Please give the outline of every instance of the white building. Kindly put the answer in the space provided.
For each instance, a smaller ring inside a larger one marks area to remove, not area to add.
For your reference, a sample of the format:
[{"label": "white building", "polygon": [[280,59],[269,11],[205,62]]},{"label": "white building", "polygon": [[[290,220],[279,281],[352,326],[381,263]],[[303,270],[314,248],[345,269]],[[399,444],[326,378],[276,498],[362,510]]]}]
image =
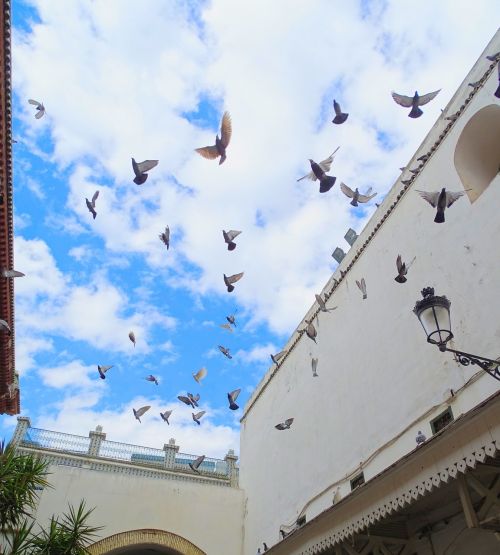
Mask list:
[{"label": "white building", "polygon": [[[413,309],[422,289],[429,286],[450,299],[453,337],[447,347],[496,359],[500,354],[500,257],[498,245],[500,234],[500,103],[493,93],[498,86],[497,64],[484,57],[500,50],[499,30],[406,167],[419,172],[404,171],[323,290],[329,308],[338,307],[326,314],[313,305],[286,345],[287,354],[266,373],[247,404],[242,420],[239,483],[233,455],[205,470],[199,478],[188,471],[171,443],[164,450],[134,450],[121,460],[117,454],[134,446],[122,446],[114,452],[98,431],[76,450],[47,441],[44,448],[30,440],[28,422],[21,418],[15,438],[23,451],[43,451],[53,462],[51,481],[55,489],[43,491],[36,517],[43,523],[53,512],[52,507],[85,498],[89,506],[96,506],[95,520],[106,527],[92,552],[101,553],[152,549],[175,554],[252,555],[266,542],[272,554],[471,554],[500,553],[500,383],[476,365],[462,366],[454,356],[429,345]],[[438,191],[442,189],[467,192],[447,211],[445,224],[433,223],[435,211],[415,190]],[[405,284],[395,283],[397,254],[411,264]],[[311,319],[317,331],[316,343],[300,332]],[[277,431],[274,425],[294,417],[290,430]],[[355,281],[366,279],[367,297],[364,301]],[[420,430],[428,439],[418,447],[415,438]],[[312,376],[311,359],[318,358],[317,377]]]}]

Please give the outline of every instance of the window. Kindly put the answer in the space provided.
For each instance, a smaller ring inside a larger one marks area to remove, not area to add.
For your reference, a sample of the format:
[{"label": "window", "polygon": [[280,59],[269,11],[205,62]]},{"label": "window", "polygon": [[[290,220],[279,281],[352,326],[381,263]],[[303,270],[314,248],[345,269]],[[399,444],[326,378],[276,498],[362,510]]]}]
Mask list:
[{"label": "window", "polygon": [[448,409],[442,413],[437,417],[430,422],[431,429],[434,435],[444,428],[451,422],[454,420],[453,414],[450,406]]},{"label": "window", "polygon": [[497,176],[500,168],[500,106],[492,104],[481,109],[470,119],[463,129],[455,147],[454,160],[455,167],[465,189],[470,189],[467,193],[471,204],[477,199]]},{"label": "window", "polygon": [[354,478],[350,481],[351,488],[351,492],[352,491],[358,487],[365,483],[364,475],[362,471],[361,473]]}]

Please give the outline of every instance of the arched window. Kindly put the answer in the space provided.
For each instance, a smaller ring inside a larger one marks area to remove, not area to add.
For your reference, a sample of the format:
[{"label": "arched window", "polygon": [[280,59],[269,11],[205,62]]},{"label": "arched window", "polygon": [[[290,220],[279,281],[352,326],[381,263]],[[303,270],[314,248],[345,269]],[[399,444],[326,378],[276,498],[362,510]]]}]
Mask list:
[{"label": "arched window", "polygon": [[500,105],[489,105],[478,111],[466,124],[457,142],[454,157],[455,167],[465,189],[470,189],[467,193],[472,204],[480,196],[497,175],[500,169]]}]

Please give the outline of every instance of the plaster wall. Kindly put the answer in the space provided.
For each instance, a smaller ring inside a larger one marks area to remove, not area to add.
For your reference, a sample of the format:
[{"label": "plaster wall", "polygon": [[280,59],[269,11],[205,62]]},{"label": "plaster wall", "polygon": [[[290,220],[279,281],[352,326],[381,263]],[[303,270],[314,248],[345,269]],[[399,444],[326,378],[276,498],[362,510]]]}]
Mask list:
[{"label": "plaster wall", "polygon": [[57,465],[49,467],[49,481],[53,487],[44,489],[36,512],[36,520],[42,527],[55,514],[66,512],[68,503],[78,505],[81,499],[85,499],[87,508],[96,507],[90,518],[91,524],[106,526],[96,540],[118,533],[138,529],[159,529],[176,534],[188,540],[209,555],[237,555],[242,553],[243,492],[236,488],[201,484],[197,482],[162,480],[126,474],[117,474]]},{"label": "plaster wall", "polygon": [[[493,94],[499,81],[495,70],[459,117],[454,126],[329,299],[326,306],[339,308],[314,320],[318,335],[316,344],[304,334],[272,378],[270,369],[247,404],[241,427],[240,485],[245,491],[244,553],[253,555],[264,540],[269,546],[279,541],[279,525],[292,525],[300,515],[309,520],[331,505],[336,490],[342,498],[350,493],[350,480],[362,470],[366,481],[413,449],[418,430],[431,437],[430,421],[450,405],[456,419],[496,391],[500,384],[474,366],[462,367],[451,356],[426,343],[424,332],[412,311],[423,287],[432,286],[438,295],[445,294],[450,300],[454,339],[448,346],[494,358],[500,356],[500,257],[498,253],[500,190],[499,173],[472,204],[467,194],[447,210],[445,224],[433,223],[435,211],[415,190],[437,191],[443,187],[456,192],[464,189],[454,163],[455,147],[465,125],[483,107],[500,104]],[[457,111],[470,91],[466,84],[482,76],[489,64],[482,56],[408,165],[413,168],[420,164],[415,159],[428,151],[448,123],[444,117]],[[403,187],[397,182],[339,267],[345,269]],[[417,256],[403,285],[395,282],[397,254],[406,262]],[[273,426],[291,416],[295,419],[290,430],[278,431]],[[365,277],[369,297],[364,301],[355,282]],[[488,52],[500,51],[500,32],[487,47]],[[318,357],[318,378],[312,378],[311,357]],[[285,349],[297,338],[294,333]],[[332,277],[341,277],[339,269]],[[305,318],[313,314],[314,305]]]}]

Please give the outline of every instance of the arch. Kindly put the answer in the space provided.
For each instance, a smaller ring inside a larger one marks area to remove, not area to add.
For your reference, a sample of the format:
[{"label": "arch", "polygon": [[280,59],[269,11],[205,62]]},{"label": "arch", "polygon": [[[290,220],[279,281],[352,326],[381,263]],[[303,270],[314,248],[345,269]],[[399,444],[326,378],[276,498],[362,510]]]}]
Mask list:
[{"label": "arch", "polygon": [[500,106],[493,104],[482,108],[471,118],[465,126],[457,142],[454,155],[454,161],[455,167],[465,189],[470,189],[467,193],[472,204],[479,197],[498,174],[500,163]]},{"label": "arch", "polygon": [[179,555],[206,555],[206,553],[184,538],[173,533],[161,530],[153,529],[139,529],[118,533],[98,541],[87,548],[91,555],[103,555],[113,551],[122,550],[127,550],[135,546],[139,548],[145,546],[159,546],[172,552]]}]

